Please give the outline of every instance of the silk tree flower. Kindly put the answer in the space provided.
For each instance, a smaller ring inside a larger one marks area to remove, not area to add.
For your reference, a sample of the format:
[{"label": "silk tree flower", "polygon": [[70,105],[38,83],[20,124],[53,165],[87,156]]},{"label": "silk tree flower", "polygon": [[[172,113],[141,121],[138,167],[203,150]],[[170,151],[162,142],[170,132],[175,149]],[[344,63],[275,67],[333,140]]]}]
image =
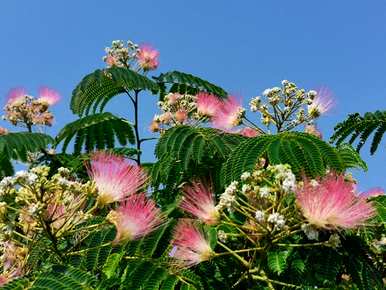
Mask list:
[{"label": "silk tree flower", "polygon": [[12,89],[8,92],[6,100],[7,100],[7,104],[11,104],[15,102],[22,101],[27,95],[27,93],[25,89],[21,87],[17,87],[19,88],[14,88]]},{"label": "silk tree flower", "polygon": [[321,139],[323,138],[322,133],[318,129],[315,124],[308,124],[310,125],[306,125],[304,131],[309,134],[316,136],[317,138]]},{"label": "silk tree flower", "polygon": [[176,121],[182,124],[183,123],[188,119],[188,114],[186,110],[179,110],[175,113],[175,117]]},{"label": "silk tree flower", "polygon": [[59,102],[60,98],[61,98],[59,93],[56,91],[50,88],[46,87],[41,87],[39,90],[39,95],[38,100],[41,101],[48,103],[51,106]]},{"label": "silk tree flower", "polygon": [[373,197],[375,197],[386,194],[385,193],[385,192],[382,188],[376,187],[377,188],[372,188],[366,191],[359,194],[360,197],[368,198]]},{"label": "silk tree flower", "polygon": [[352,229],[362,225],[375,214],[375,210],[371,204],[365,198],[359,197],[355,192],[355,185],[351,182],[345,181],[344,175],[338,175],[334,173],[330,173],[316,184],[307,179],[304,180],[304,184],[302,188],[298,188],[296,192],[297,202],[304,216],[308,222],[318,228],[333,229]]},{"label": "silk tree flower", "polygon": [[113,202],[120,201],[131,194],[135,193],[144,186],[148,178],[144,170],[140,167],[131,163],[122,157],[106,152],[100,152],[93,153],[90,163],[87,167],[89,175],[95,183],[98,193],[98,203],[105,205]]},{"label": "silk tree flower", "polygon": [[147,198],[143,192],[139,194],[132,194],[119,206],[117,210],[112,210],[108,215],[107,219],[116,226],[117,234],[114,243],[120,243],[124,241],[135,240],[144,236],[150,233],[162,224],[164,220],[160,209],[158,208],[153,200]]},{"label": "silk tree flower", "polygon": [[200,263],[206,261],[210,259],[214,253],[210,246],[209,242],[206,238],[203,232],[196,226],[192,220],[184,219],[179,221],[174,231],[172,243],[173,248],[168,255],[177,260],[179,265],[183,267],[191,267]]},{"label": "silk tree flower", "polygon": [[241,129],[238,133],[239,134],[246,137],[255,137],[259,135],[259,132],[256,130],[252,128],[248,127],[245,127]]},{"label": "silk tree flower", "polygon": [[198,93],[196,97],[197,97],[196,104],[198,113],[204,116],[206,116],[210,118],[214,116],[217,111],[222,105],[222,103],[217,96],[205,92],[201,92],[199,93]]},{"label": "silk tree flower", "polygon": [[331,96],[331,92],[326,88],[321,88],[316,94],[316,95],[313,99],[310,105],[308,105],[308,113],[311,117],[316,118],[323,114],[327,113],[333,106],[334,102]]},{"label": "silk tree flower", "polygon": [[0,136],[5,135],[9,134],[8,133],[8,130],[7,129],[0,126]]},{"label": "silk tree flower", "polygon": [[142,45],[141,47],[140,45],[138,52],[136,56],[139,66],[145,71],[154,70],[158,67],[159,63],[158,56],[159,58],[159,52],[150,46],[148,45]]},{"label": "silk tree flower", "polygon": [[198,218],[205,223],[209,225],[217,224],[219,217],[219,213],[215,206],[215,202],[213,194],[213,186],[209,182],[205,182],[196,180],[192,182],[192,184],[183,188],[184,195],[181,203],[180,204],[180,208]]},{"label": "silk tree flower", "polygon": [[240,125],[242,117],[246,110],[241,106],[240,101],[233,96],[229,96],[228,99],[222,102],[221,105],[215,113],[213,117],[213,124],[216,128],[223,129],[229,129],[236,126]]}]

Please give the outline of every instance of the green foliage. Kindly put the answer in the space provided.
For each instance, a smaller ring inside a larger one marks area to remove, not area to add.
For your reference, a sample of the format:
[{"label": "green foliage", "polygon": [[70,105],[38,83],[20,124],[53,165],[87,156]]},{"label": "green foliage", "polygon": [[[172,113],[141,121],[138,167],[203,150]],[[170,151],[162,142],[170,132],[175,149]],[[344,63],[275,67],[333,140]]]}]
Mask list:
[{"label": "green foliage", "polygon": [[386,130],[386,111],[376,111],[374,112],[367,112],[362,116],[358,113],[350,114],[347,119],[342,122],[337,124],[334,129],[334,133],[331,139],[332,142],[336,142],[336,144],[341,144],[346,138],[350,137],[349,142],[351,145],[356,141],[354,140],[359,140],[356,149],[359,151],[367,141],[370,135],[374,132],[373,138],[371,142],[370,153],[373,154],[375,153],[379,145]]},{"label": "green foliage", "polygon": [[238,180],[243,172],[252,170],[258,162],[260,158],[266,158],[269,164],[289,164],[293,172],[298,176],[306,175],[313,177],[324,175],[327,168],[337,171],[342,171],[346,168],[353,165],[358,166],[357,162],[353,162],[358,158],[356,153],[351,152],[348,148],[340,149],[344,153],[342,158],[339,150],[332,147],[325,142],[309,134],[297,132],[284,132],[276,135],[265,135],[254,138],[250,138],[243,142],[237,147],[236,147],[223,166],[222,171],[222,180],[225,185],[234,180]]},{"label": "green foliage", "polygon": [[287,259],[289,256],[290,252],[288,251],[270,251],[272,252],[268,252],[267,257],[268,266],[271,271],[278,274],[279,275],[283,272],[284,272],[287,267]]},{"label": "green foliage", "polygon": [[[214,174],[219,171],[218,166],[227,159],[232,150],[242,141],[246,138],[236,134],[228,134],[216,129],[208,128],[200,128],[185,126],[177,126],[166,131],[161,137],[155,149],[155,154],[158,158],[157,162],[153,164],[150,170],[153,185],[157,187],[159,184],[166,184],[170,195],[173,188],[186,178],[203,175],[210,175],[215,179]],[[173,197],[170,201],[174,200],[174,196]]]},{"label": "green foliage", "polygon": [[68,124],[60,131],[55,140],[56,146],[64,140],[62,150],[65,152],[71,140],[75,137],[74,150],[74,154],[79,154],[84,146],[87,153],[96,149],[114,148],[116,140],[122,145],[126,145],[128,143],[135,144],[135,138],[132,126],[127,120],[117,117],[110,113],[106,112],[84,117]]},{"label": "green foliage", "polygon": [[74,90],[72,95],[71,104],[71,110],[76,114],[81,115],[88,115],[91,110],[94,114],[98,109],[98,107],[101,112],[111,98],[127,91],[138,91],[143,90],[158,91],[158,87],[157,83],[142,75],[127,68],[115,67],[107,69],[99,70],[99,69],[84,77]]},{"label": "green foliage", "polygon": [[53,143],[53,139],[49,136],[41,133],[19,132],[15,132],[0,136],[0,176],[13,175],[13,168],[11,160],[18,160],[24,162],[28,162],[28,153],[40,152],[45,149],[46,149],[48,145]]},{"label": "green foliage", "polygon": [[200,91],[204,91],[218,96],[222,98],[226,98],[227,92],[221,88],[207,81],[193,75],[177,71],[173,71],[171,72],[163,73],[159,76],[154,78],[159,84],[160,89],[161,101],[166,92],[166,85],[171,85],[169,92],[177,92],[182,94],[186,93],[191,94],[196,94]]},{"label": "green foliage", "polygon": [[342,242],[343,247],[347,253],[345,258],[347,265],[347,270],[351,277],[353,281],[359,290],[383,289],[383,284],[382,277],[384,277],[384,267],[377,268],[371,258],[368,254],[370,252],[367,246],[363,244],[362,240],[356,236],[347,236]]}]

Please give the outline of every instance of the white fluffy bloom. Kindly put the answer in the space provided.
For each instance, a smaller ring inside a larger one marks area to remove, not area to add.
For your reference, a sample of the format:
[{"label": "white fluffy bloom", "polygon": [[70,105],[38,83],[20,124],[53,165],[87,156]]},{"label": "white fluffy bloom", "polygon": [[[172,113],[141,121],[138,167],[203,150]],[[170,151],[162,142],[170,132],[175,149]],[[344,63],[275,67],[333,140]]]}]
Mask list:
[{"label": "white fluffy bloom", "polygon": [[249,172],[244,172],[243,174],[242,172],[241,179],[242,180],[244,181],[251,177],[251,173]]},{"label": "white fluffy bloom", "polygon": [[296,188],[296,179],[295,175],[291,172],[287,172],[287,174],[284,180],[283,179],[283,184],[282,186],[284,190],[284,191],[288,192],[290,191],[294,191]]},{"label": "white fluffy bloom", "polygon": [[233,181],[225,190],[224,193],[221,194],[220,197],[218,205],[216,205],[216,209],[219,210],[221,210],[225,208],[225,207],[229,210],[231,210],[232,206],[232,205],[236,199],[235,197],[235,193],[237,190],[238,183],[237,181]]},{"label": "white fluffy bloom", "polygon": [[38,179],[38,176],[36,174],[32,173],[28,173],[27,175],[26,182],[31,185]]},{"label": "white fluffy bloom", "polygon": [[274,224],[275,226],[276,227],[280,229],[281,228],[285,225],[285,221],[284,216],[278,213],[273,213],[269,215],[267,221],[270,223]]},{"label": "white fluffy bloom", "polygon": [[260,222],[264,221],[265,215],[263,211],[259,210],[258,209],[255,213],[255,217],[258,222]]},{"label": "white fluffy bloom", "polygon": [[244,184],[242,187],[242,193],[246,193],[250,191],[251,190],[251,186],[247,184]]},{"label": "white fluffy bloom", "polygon": [[307,224],[303,224],[301,227],[301,228],[308,239],[313,240],[318,240],[319,236],[319,232],[311,225]]},{"label": "white fluffy bloom", "polygon": [[267,197],[270,193],[270,188],[266,186],[262,187],[259,190],[259,195],[264,198],[265,197]]}]

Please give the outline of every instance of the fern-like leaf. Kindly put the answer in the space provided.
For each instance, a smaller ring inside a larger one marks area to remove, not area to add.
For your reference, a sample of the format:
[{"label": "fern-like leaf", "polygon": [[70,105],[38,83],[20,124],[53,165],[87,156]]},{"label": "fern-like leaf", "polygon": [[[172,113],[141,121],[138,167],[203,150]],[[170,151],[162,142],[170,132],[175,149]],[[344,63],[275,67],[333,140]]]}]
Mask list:
[{"label": "fern-like leaf", "polygon": [[351,144],[358,140],[356,148],[359,151],[367,141],[372,133],[374,133],[370,148],[370,153],[374,154],[378,148],[379,145],[386,130],[386,111],[377,111],[373,112],[367,112],[362,116],[358,113],[349,115],[347,119],[340,123],[335,126],[333,135],[330,140],[338,145],[342,143],[346,138],[350,137],[349,142]]},{"label": "fern-like leaf", "polygon": [[45,149],[48,145],[53,143],[53,139],[49,136],[41,133],[15,132],[0,136],[0,176],[13,175],[13,167],[11,161],[14,160],[18,160],[24,162],[28,162],[28,153],[40,152],[40,151]]},{"label": "fern-like leaf", "polygon": [[342,171],[352,165],[344,163],[348,160],[341,158],[338,150],[332,147],[325,142],[309,134],[297,132],[284,132],[276,135],[264,135],[259,137],[247,139],[236,147],[224,164],[222,170],[222,181],[224,185],[229,184],[231,181],[239,179],[243,172],[252,170],[260,158],[266,158],[270,164],[289,164],[296,175],[301,176],[305,174],[312,177],[323,175],[328,168],[338,171]]},{"label": "fern-like leaf", "polygon": [[132,126],[127,120],[117,117],[110,113],[106,112],[97,114],[86,116],[66,125],[59,133],[56,138],[55,143],[57,145],[63,141],[63,152],[65,152],[71,140],[75,138],[74,151],[75,154],[79,154],[84,146],[87,153],[96,149],[114,148],[116,140],[122,145],[129,143],[133,144],[135,142],[135,138]]},{"label": "fern-like leaf", "polygon": [[246,138],[235,134],[228,134],[216,129],[208,128],[199,128],[187,126],[177,126],[167,131],[160,139],[155,149],[155,153],[159,160],[152,166],[151,171],[152,181],[155,186],[161,183],[169,184],[173,183],[172,180],[176,182],[188,171],[194,167],[191,166],[207,166],[210,160],[217,158],[220,162],[225,160],[236,146]]},{"label": "fern-like leaf", "polygon": [[153,78],[159,83],[161,98],[162,99],[165,93],[166,89],[166,85],[170,85],[169,91],[172,92],[195,94],[200,91],[204,91],[218,96],[221,98],[225,98],[227,96],[227,92],[221,88],[207,81],[193,75],[177,71],[170,72],[164,73],[157,77]]},{"label": "fern-like leaf", "polygon": [[126,68],[114,67],[102,70],[97,70],[83,78],[74,90],[72,95],[71,104],[71,110],[76,114],[81,115],[88,115],[90,111],[95,113],[98,109],[102,111],[109,100],[113,97],[124,92],[134,90],[143,90],[158,91],[158,87],[157,83],[138,73]]}]

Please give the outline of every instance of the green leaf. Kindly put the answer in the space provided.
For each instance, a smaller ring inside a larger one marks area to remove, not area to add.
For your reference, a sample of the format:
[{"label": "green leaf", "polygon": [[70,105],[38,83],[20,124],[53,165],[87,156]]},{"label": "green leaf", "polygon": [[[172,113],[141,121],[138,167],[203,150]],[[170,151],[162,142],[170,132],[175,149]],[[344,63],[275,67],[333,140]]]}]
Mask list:
[{"label": "green leaf", "polygon": [[0,176],[13,175],[13,167],[11,161],[14,160],[18,160],[22,162],[28,162],[28,153],[32,153],[39,152],[47,148],[48,145],[53,143],[53,139],[49,136],[45,134],[40,133],[20,132],[15,132],[0,136]]},{"label": "green leaf", "polygon": [[351,144],[359,139],[357,146],[357,151],[359,151],[367,141],[370,135],[374,132],[374,136],[371,142],[370,153],[374,154],[378,148],[379,145],[386,130],[386,111],[376,111],[374,112],[367,112],[362,116],[357,113],[349,115],[347,119],[342,122],[337,124],[334,129],[334,133],[332,137],[331,136],[331,141],[336,143],[338,145],[342,143],[346,138],[350,137],[349,143]]},{"label": "green leaf", "polygon": [[271,251],[273,252],[268,252],[267,256],[267,260],[268,266],[270,270],[279,275],[287,268],[287,259],[289,255],[289,251]]},{"label": "green leaf", "polygon": [[[289,164],[292,170],[299,178],[305,174],[312,177],[324,175],[327,169],[331,169],[339,172],[354,164],[353,160],[348,158],[350,152],[344,151],[345,155],[342,158],[339,151],[323,141],[309,134],[297,132],[284,132],[276,135],[264,135],[257,137],[247,139],[236,147],[223,165],[221,172],[221,178],[224,186],[235,180],[238,180],[243,172],[253,170],[255,166],[261,158],[266,158],[269,164]],[[349,165],[348,161],[352,162]]]},{"label": "green leaf", "polygon": [[[173,71],[171,72],[164,73],[159,76],[154,78],[160,85],[160,87],[165,87],[166,84],[171,85],[170,92],[186,93],[191,94],[196,94],[200,91],[204,91],[216,95],[221,98],[227,98],[227,92],[221,88],[207,81],[193,75],[177,71]],[[161,100],[165,92],[161,89]]]},{"label": "green leaf", "polygon": [[105,70],[97,70],[83,78],[74,90],[72,95],[71,104],[71,110],[80,116],[89,114],[91,110],[94,114],[97,110],[102,111],[109,100],[116,95],[129,91],[139,90],[158,91],[158,87],[157,83],[142,75],[127,68],[115,67],[104,69]]},{"label": "green leaf", "polygon": [[113,277],[115,275],[117,267],[118,267],[120,262],[122,258],[124,253],[114,253],[110,255],[109,256],[106,261],[104,266],[103,267],[102,272],[106,275],[107,279],[109,279]]},{"label": "green leaf", "polygon": [[125,119],[117,117],[110,113],[106,112],[103,113],[86,116],[66,125],[59,133],[56,138],[55,143],[57,145],[63,141],[63,152],[65,152],[70,141],[75,138],[74,150],[74,154],[79,154],[84,146],[87,153],[96,149],[114,148],[116,140],[122,145],[126,145],[128,143],[135,144],[135,138],[133,129],[130,123]]}]

